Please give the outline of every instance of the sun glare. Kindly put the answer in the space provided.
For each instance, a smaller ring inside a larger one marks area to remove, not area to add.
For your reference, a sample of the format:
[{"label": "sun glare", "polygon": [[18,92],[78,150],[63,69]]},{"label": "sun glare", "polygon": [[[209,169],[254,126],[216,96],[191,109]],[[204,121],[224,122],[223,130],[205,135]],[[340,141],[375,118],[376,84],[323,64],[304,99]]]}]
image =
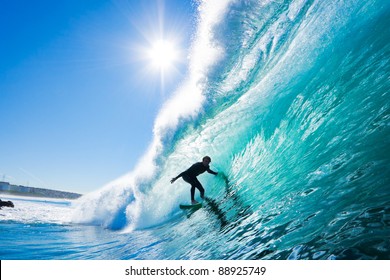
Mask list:
[{"label": "sun glare", "polygon": [[153,66],[161,70],[164,70],[175,65],[173,64],[177,61],[178,57],[178,52],[173,43],[168,41],[161,40],[157,40],[152,46],[148,53],[149,58],[151,61]]}]

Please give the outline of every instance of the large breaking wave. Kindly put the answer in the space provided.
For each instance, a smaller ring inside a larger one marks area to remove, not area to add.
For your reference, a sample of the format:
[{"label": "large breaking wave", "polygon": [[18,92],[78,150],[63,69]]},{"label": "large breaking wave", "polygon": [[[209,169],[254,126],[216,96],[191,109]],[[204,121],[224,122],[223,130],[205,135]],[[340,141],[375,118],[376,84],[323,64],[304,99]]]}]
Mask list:
[{"label": "large breaking wave", "polygon": [[143,229],[167,223],[182,214],[178,208],[178,203],[189,200],[189,187],[183,181],[170,185],[170,179],[207,154],[211,156],[213,169],[223,172],[228,179],[204,175],[199,177],[205,187],[207,196],[211,198],[208,211],[214,215],[221,226],[224,242],[240,235],[239,241],[246,249],[237,250],[240,245],[213,247],[213,255],[240,258],[255,258],[269,255],[273,258],[296,258],[307,255],[312,258],[339,256],[389,256],[389,207],[390,109],[389,105],[390,79],[390,5],[385,1],[322,1],[297,0],[293,1],[204,1],[199,4],[199,17],[197,33],[192,48],[189,76],[163,107],[155,122],[153,142],[135,170],[80,200],[74,215],[74,222],[98,224],[108,228],[128,230]]}]

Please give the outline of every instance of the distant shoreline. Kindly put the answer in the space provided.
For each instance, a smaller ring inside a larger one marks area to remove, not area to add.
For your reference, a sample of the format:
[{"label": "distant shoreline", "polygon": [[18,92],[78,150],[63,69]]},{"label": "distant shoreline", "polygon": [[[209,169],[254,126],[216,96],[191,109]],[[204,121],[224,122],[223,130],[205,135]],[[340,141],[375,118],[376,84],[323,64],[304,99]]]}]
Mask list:
[{"label": "distant shoreline", "polygon": [[82,196],[81,194],[70,192],[54,190],[49,189],[29,187],[18,185],[13,185],[8,182],[0,182],[0,195],[14,195],[18,196],[39,197],[47,198],[72,199],[76,199]]},{"label": "distant shoreline", "polygon": [[23,197],[38,198],[47,198],[64,199],[68,199],[73,200],[77,199],[83,195],[79,194],[78,195],[80,196],[76,197],[58,196],[47,196],[39,194],[33,193],[24,193],[9,191],[0,191],[0,199],[2,199],[1,197],[2,195],[7,196]]}]

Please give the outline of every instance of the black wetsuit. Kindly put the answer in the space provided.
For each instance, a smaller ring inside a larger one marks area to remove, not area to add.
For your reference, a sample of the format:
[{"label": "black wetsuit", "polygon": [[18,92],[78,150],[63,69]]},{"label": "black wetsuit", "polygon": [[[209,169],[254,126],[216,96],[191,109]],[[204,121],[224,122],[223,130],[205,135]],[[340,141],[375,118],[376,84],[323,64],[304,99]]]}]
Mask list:
[{"label": "black wetsuit", "polygon": [[204,196],[204,189],[199,181],[198,182],[197,176],[205,172],[206,171],[211,174],[217,175],[218,173],[213,171],[208,167],[207,167],[201,162],[199,162],[194,164],[189,168],[185,171],[181,173],[177,176],[177,178],[182,177],[184,181],[185,181],[191,185],[191,200],[194,200],[195,190],[196,187],[200,192],[201,198],[205,197]]}]

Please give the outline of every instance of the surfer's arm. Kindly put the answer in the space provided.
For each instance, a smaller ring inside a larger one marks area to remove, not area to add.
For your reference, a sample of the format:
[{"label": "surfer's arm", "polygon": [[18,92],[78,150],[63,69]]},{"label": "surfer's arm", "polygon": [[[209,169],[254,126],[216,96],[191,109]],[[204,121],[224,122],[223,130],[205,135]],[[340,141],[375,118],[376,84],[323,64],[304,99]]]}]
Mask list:
[{"label": "surfer's arm", "polygon": [[178,178],[182,177],[182,176],[184,172],[181,173],[177,176],[171,179],[171,183],[174,183]]},{"label": "surfer's arm", "polygon": [[209,168],[208,167],[207,172],[214,175],[218,175],[218,172],[216,172],[212,170]]}]

